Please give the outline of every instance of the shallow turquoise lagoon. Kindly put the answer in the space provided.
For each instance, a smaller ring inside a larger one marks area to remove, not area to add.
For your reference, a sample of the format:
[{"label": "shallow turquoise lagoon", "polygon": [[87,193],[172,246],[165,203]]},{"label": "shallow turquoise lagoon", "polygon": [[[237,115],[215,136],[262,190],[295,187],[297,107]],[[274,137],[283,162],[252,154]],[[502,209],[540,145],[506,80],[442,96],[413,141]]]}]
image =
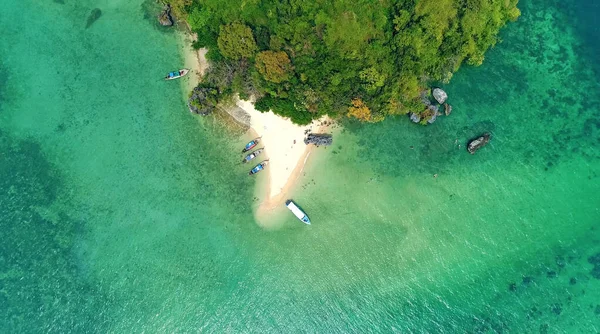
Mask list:
[{"label": "shallow turquoise lagoon", "polygon": [[[185,46],[178,44],[175,32],[156,26],[153,1],[0,1],[0,198],[0,331],[4,333],[71,332],[235,332],[594,333],[600,331],[600,61],[599,5],[592,1],[522,1],[522,17],[502,31],[502,42],[487,54],[483,67],[463,67],[446,87],[454,113],[429,127],[414,126],[403,117],[367,125],[346,122],[331,147],[315,154],[293,193],[296,201],[309,212],[313,225],[306,227],[289,214],[276,218],[275,228],[263,229],[253,219],[255,181],[248,179],[236,153],[243,140],[242,131],[226,126],[219,115],[198,119],[185,110],[183,84],[161,80],[164,73],[179,68]],[[493,133],[492,142],[473,156],[466,153],[465,141],[486,131]],[[101,17],[86,28],[89,13],[95,8],[102,9]]]}]

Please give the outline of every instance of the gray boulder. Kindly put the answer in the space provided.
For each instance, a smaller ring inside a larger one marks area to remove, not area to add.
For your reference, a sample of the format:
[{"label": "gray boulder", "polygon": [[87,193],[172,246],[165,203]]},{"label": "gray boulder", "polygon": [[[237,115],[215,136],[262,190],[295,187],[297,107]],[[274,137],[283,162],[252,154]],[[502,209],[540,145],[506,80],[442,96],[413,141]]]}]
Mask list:
[{"label": "gray boulder", "polygon": [[419,115],[415,113],[411,112],[412,113],[409,113],[410,120],[415,123],[419,123],[421,119]]},{"label": "gray boulder", "polygon": [[439,88],[436,88],[434,89],[432,94],[436,101],[441,104],[445,103],[448,97],[446,92]]},{"label": "gray boulder", "polygon": [[424,91],[420,93],[421,101],[425,106],[427,106],[431,105],[431,102],[426,91]]},{"label": "gray boulder", "polygon": [[451,114],[452,110],[452,106],[446,103],[444,105],[445,115],[447,116]]},{"label": "gray boulder", "polygon": [[332,145],[332,135],[328,134],[317,134],[311,133],[307,135],[307,136],[304,140],[305,145],[312,144],[313,144],[317,146],[328,146]]},{"label": "gray boulder", "polygon": [[439,113],[439,109],[437,106],[431,105],[427,108],[431,111],[432,115],[427,121],[428,124],[431,124],[435,122],[437,118],[437,116],[442,115]]},{"label": "gray boulder", "polygon": [[171,15],[171,8],[169,4],[166,4],[161,12],[158,17],[159,23],[163,26],[172,26],[174,23],[173,19]]},{"label": "gray boulder", "polygon": [[435,122],[437,118],[438,114],[439,113],[434,113],[427,121],[428,124],[431,124]]},{"label": "gray boulder", "polygon": [[470,141],[467,146],[467,149],[469,153],[473,154],[478,150],[484,146],[489,142],[491,138],[491,134],[486,132],[482,135]]}]

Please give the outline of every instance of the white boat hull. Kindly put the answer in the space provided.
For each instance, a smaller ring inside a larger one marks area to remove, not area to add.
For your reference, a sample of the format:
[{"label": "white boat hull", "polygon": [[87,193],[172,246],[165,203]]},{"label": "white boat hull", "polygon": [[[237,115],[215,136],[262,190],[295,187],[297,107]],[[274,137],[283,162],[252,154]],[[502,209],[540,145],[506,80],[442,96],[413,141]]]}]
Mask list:
[{"label": "white boat hull", "polygon": [[188,74],[190,70],[188,69],[182,69],[178,71],[180,75],[170,76],[165,77],[165,80],[172,80],[180,78]]},{"label": "white boat hull", "polygon": [[309,225],[311,224],[310,220],[304,211],[301,210],[293,201],[289,200],[286,203],[286,207],[301,221],[306,224]]}]

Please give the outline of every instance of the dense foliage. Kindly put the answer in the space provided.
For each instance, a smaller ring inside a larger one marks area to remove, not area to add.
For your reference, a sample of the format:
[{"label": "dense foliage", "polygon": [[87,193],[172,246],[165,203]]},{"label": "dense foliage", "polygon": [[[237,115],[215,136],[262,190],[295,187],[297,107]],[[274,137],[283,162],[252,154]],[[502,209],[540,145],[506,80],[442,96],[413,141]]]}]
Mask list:
[{"label": "dense foliage", "polygon": [[265,80],[277,83],[288,80],[290,73],[292,69],[291,62],[286,52],[282,51],[272,51],[263,51],[256,56],[256,67],[260,74],[262,74]]},{"label": "dense foliage", "polygon": [[177,12],[185,12],[190,26],[200,36],[196,47],[209,47],[208,57],[213,64],[203,85],[212,86],[225,95],[240,93],[242,97],[256,96],[258,107],[291,117],[297,122],[306,122],[315,117],[324,114],[336,115],[347,114],[370,121],[382,119],[384,115],[425,111],[418,94],[433,81],[448,81],[461,64],[478,65],[482,63],[485,51],[496,43],[499,30],[508,21],[517,19],[520,13],[516,6],[518,0],[344,0],[327,1],[319,0],[244,1],[232,0],[169,0]]},{"label": "dense foliage", "polygon": [[251,29],[242,23],[235,22],[227,25],[221,25],[217,41],[218,47],[221,54],[227,58],[234,60],[238,60],[244,58],[249,58],[253,57],[257,50],[257,47]]}]

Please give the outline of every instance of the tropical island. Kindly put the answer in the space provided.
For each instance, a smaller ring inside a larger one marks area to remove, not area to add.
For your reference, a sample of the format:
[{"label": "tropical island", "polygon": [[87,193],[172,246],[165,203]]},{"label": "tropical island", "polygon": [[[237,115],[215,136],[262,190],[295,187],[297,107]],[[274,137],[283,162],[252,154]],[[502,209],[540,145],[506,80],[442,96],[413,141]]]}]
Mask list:
[{"label": "tropical island", "polygon": [[392,115],[409,115],[413,122],[426,125],[434,122],[442,109],[447,116],[453,108],[446,103],[447,94],[435,86],[448,82],[462,64],[477,66],[482,64],[485,52],[498,42],[498,33],[507,22],[516,20],[520,14],[516,0],[501,0],[377,1],[373,0],[320,2],[296,0],[270,2],[222,0],[167,0],[168,5],[158,19],[164,25],[173,25],[173,17],[186,22],[193,35],[193,47],[200,58],[202,78],[191,94],[188,105],[193,113],[208,115],[220,105],[238,121],[248,126],[252,138],[260,137],[269,162],[267,194],[258,211],[265,212],[271,210],[284,202],[288,192],[301,173],[314,145],[304,145],[307,133],[327,131],[331,121],[346,117],[365,122],[378,122]]},{"label": "tropical island", "polygon": [[333,117],[344,115],[368,122],[380,121],[389,115],[417,114],[424,125],[435,113],[422,103],[422,94],[434,82],[448,82],[463,63],[476,66],[482,64],[485,52],[498,42],[498,33],[507,22],[516,20],[520,14],[516,0],[463,0],[409,1],[376,0],[318,2],[306,0],[275,1],[271,2],[222,0],[168,0],[176,17],[184,18],[198,38],[193,47],[209,49],[206,56],[212,66],[198,87],[196,103],[199,110],[209,112],[217,104],[237,96],[244,100],[254,97],[256,109],[288,117],[296,124],[306,124],[325,115]]}]

